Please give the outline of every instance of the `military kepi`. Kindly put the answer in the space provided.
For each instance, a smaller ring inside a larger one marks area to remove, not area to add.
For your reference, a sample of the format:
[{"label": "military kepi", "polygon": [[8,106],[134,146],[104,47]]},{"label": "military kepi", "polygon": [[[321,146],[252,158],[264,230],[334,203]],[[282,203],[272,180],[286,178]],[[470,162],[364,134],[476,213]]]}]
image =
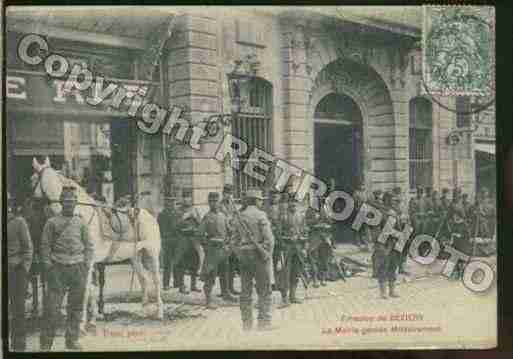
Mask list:
[{"label": "military kepi", "polygon": [[220,197],[220,194],[217,192],[209,192],[208,197],[208,201],[218,201]]}]

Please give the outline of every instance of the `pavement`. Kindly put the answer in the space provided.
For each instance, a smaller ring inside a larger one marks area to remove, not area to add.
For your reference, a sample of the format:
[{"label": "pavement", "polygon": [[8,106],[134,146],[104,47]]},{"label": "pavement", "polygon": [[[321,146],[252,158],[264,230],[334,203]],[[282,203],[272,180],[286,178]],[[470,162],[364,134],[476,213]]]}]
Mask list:
[{"label": "pavement", "polygon": [[[137,284],[129,291],[130,268],[124,266],[108,268],[106,276],[106,315],[97,322],[96,331],[92,331],[81,339],[85,351],[179,350],[314,349],[361,349],[368,348],[381,349],[450,347],[461,348],[493,347],[496,330],[496,288],[480,295],[470,292],[460,281],[450,280],[440,275],[444,262],[440,261],[431,266],[421,266],[409,261],[407,265],[410,276],[399,276],[397,288],[401,297],[384,300],[379,297],[376,280],[372,279],[367,271],[344,281],[328,282],[328,286],[306,290],[300,286],[298,296],[304,299],[303,304],[296,304],[284,309],[277,309],[281,298],[278,292],[273,293],[273,330],[268,332],[242,332],[238,303],[226,303],[216,296],[215,300],[220,307],[216,310],[206,310],[202,293],[180,294],[176,288],[162,294],[165,305],[165,319],[161,321],[148,317],[148,312],[143,312],[139,301],[141,297]],[[364,253],[350,245],[337,246],[336,256],[350,255],[360,261],[370,257],[370,253]],[[38,332],[34,330],[28,341],[28,350],[38,352]],[[64,351],[64,337],[58,336],[53,350]],[[213,294],[220,292],[217,285]],[[240,285],[237,277],[236,288]]]}]

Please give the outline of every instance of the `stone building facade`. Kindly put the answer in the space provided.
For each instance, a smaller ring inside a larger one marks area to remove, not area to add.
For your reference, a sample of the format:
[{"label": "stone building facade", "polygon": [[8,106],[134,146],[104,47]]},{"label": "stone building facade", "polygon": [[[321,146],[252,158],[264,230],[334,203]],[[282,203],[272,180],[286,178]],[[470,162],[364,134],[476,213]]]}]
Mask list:
[{"label": "stone building facade", "polygon": [[[453,98],[433,97],[423,91],[420,51],[421,24],[406,25],[392,22],[365,21],[321,13],[311,10],[227,9],[175,8],[170,35],[164,44],[158,77],[150,80],[157,84],[160,102],[166,107],[179,106],[185,109],[184,118],[196,125],[211,115],[231,113],[234,95],[229,78],[236,69],[252,68],[250,79],[239,84],[241,107],[236,120],[223,129],[224,133],[232,133],[292,164],[327,180],[334,177],[336,185],[350,191],[358,181],[363,181],[368,189],[390,189],[399,185],[405,192],[414,192],[417,186],[427,186],[437,190],[459,186],[472,197],[476,188],[476,143],[472,130],[472,118],[462,118],[455,110],[458,105]],[[255,184],[231,168],[229,163],[216,161],[211,155],[222,140],[222,134],[202,142],[200,151],[177,143],[169,144],[162,134],[147,135],[138,132],[136,149],[130,160],[133,169],[131,178],[136,184],[140,205],[157,211],[161,208],[163,194],[168,186],[178,193],[185,187],[193,187],[193,200],[198,205],[206,205],[208,191],[221,191],[224,184],[231,182],[240,192]],[[147,18],[136,35],[120,46],[134,45],[130,51],[144,55],[144,39],[155,29]],[[493,110],[486,120],[494,125],[495,117]],[[161,12],[157,17],[160,23],[167,17]],[[489,136],[487,144],[493,147],[494,136]],[[456,133],[459,141],[450,141]],[[132,14],[132,21],[137,21],[137,14]]]}]

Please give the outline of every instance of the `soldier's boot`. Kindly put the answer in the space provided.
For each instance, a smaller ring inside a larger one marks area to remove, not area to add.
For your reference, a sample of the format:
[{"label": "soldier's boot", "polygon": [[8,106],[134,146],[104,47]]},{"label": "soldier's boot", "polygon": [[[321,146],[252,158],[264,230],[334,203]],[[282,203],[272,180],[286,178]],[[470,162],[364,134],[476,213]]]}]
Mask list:
[{"label": "soldier's boot", "polygon": [[313,287],[315,288],[319,288],[319,283],[317,278],[317,274],[315,272],[312,276],[313,283]]},{"label": "soldier's boot", "polygon": [[383,299],[387,299],[388,298],[386,293],[386,289],[385,282],[379,282],[380,297]]},{"label": "soldier's boot", "polygon": [[395,283],[394,281],[390,281],[389,284],[389,296],[393,298],[398,298],[399,296],[395,290]]},{"label": "soldier's boot", "polygon": [[242,326],[243,331],[249,331],[253,329],[253,322],[251,321],[244,321],[243,324],[243,328]]},{"label": "soldier's boot", "polygon": [[51,351],[53,344],[53,340],[49,339],[41,339],[40,342],[40,349],[43,351]]},{"label": "soldier's boot", "polygon": [[211,310],[217,309],[217,307],[212,301],[212,297],[210,291],[205,290],[206,304],[206,308],[209,309],[213,309]]},{"label": "soldier's boot", "polygon": [[191,279],[190,290],[192,292],[200,292],[202,291],[198,288],[197,287],[197,276],[195,275],[191,275]]},{"label": "soldier's boot", "polygon": [[237,291],[234,287],[235,272],[231,271],[231,272],[229,275],[228,282],[229,292],[234,295],[239,295],[240,293],[240,291]]},{"label": "soldier's boot", "polygon": [[290,303],[288,299],[286,291],[282,291],[281,293],[282,301],[280,305],[277,307],[280,309],[285,308],[290,306]]},{"label": "soldier's boot", "polygon": [[66,341],[66,349],[71,350],[77,351],[81,351],[84,349],[78,341],[70,342]]},{"label": "soldier's boot", "polygon": [[179,290],[180,293],[183,294],[188,294],[190,293],[187,289],[185,285],[186,284],[181,284]]},{"label": "soldier's boot", "polygon": [[320,277],[320,285],[323,286],[327,286],[326,280],[327,274],[326,272],[321,272]]},{"label": "soldier's boot", "polygon": [[296,293],[297,285],[298,284],[291,286],[290,293],[290,303],[297,304],[301,304],[302,302],[303,301],[296,297]]}]

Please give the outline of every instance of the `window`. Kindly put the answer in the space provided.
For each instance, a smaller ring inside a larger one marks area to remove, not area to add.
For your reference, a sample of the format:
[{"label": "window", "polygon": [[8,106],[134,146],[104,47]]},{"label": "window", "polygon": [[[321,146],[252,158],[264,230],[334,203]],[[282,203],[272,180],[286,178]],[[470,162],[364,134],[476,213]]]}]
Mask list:
[{"label": "window", "polygon": [[471,102],[469,96],[457,96],[456,99],[457,124],[457,128],[469,127],[471,123]]},{"label": "window", "polygon": [[241,101],[242,99],[241,112],[232,120],[232,134],[236,137],[242,140],[249,146],[245,156],[238,159],[240,161],[239,170],[234,170],[234,177],[233,182],[238,198],[243,193],[250,188],[262,187],[263,183],[244,174],[243,171],[248,159],[254,148],[258,148],[268,153],[272,152],[272,129],[271,125],[272,111],[272,87],[268,82],[258,79],[254,79],[241,86]]},{"label": "window", "polygon": [[432,106],[430,102],[423,98],[416,98],[410,101],[409,112],[410,117],[409,132],[409,179],[410,189],[415,189],[418,187],[432,187],[432,173],[433,169],[432,158]]}]

